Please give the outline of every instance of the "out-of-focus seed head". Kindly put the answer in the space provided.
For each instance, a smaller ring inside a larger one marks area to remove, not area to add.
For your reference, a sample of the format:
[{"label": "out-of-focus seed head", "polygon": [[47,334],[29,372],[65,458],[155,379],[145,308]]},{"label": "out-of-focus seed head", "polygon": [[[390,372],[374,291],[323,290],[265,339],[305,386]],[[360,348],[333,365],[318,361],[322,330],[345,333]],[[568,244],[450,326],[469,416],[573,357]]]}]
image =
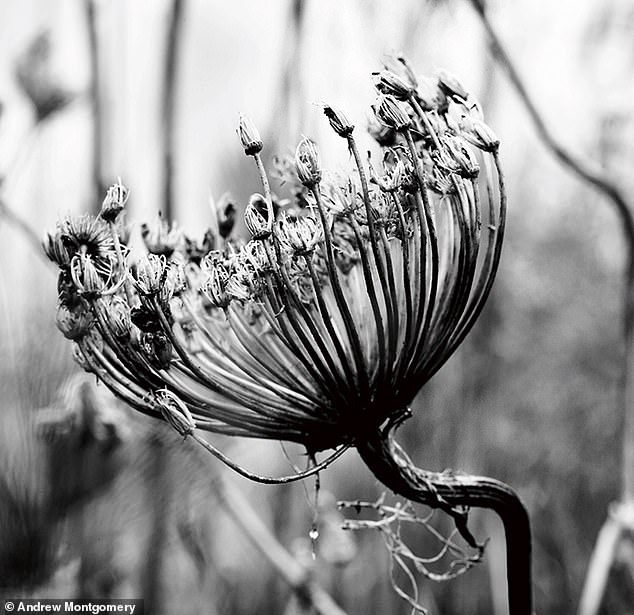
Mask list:
[{"label": "out-of-focus seed head", "polygon": [[237,131],[246,155],[254,156],[262,150],[263,146],[263,142],[255,125],[251,119],[243,114],[240,114],[239,123]]},{"label": "out-of-focus seed head", "polygon": [[261,195],[257,193],[251,196],[244,214],[244,220],[248,230],[255,239],[265,239],[271,235],[273,225],[274,217],[272,205]]},{"label": "out-of-focus seed head", "polygon": [[415,90],[413,86],[408,82],[393,72],[388,70],[383,70],[377,73],[373,73],[374,83],[375,87],[380,93],[393,96],[397,99],[403,101],[408,100]]},{"label": "out-of-focus seed head", "polygon": [[323,238],[323,230],[320,222],[312,216],[307,216],[293,217],[283,214],[279,221],[278,226],[279,231],[278,236],[283,245],[287,247],[290,251],[299,256],[306,256],[311,253]]},{"label": "out-of-focus seed head", "polygon": [[18,84],[35,108],[37,121],[41,122],[54,113],[64,108],[72,100],[73,95],[59,83],[59,79],[54,73],[51,58],[51,40],[49,32],[44,32],[36,37],[23,54],[18,59],[16,69],[16,76]]},{"label": "out-of-focus seed head", "polygon": [[197,426],[186,404],[174,393],[165,388],[154,392],[154,402],[167,422],[184,438],[191,435],[195,432]]},{"label": "out-of-focus seed head", "polygon": [[493,130],[488,125],[481,121],[465,115],[460,122],[461,136],[471,144],[486,152],[492,152],[497,151],[500,142]]},{"label": "out-of-focus seed head", "polygon": [[159,213],[154,223],[150,224],[144,223],[141,226],[141,235],[147,249],[151,253],[157,255],[162,255],[169,257],[176,251],[183,241],[183,233],[174,225],[170,226],[166,220],[165,221]]},{"label": "out-of-focus seed head", "polygon": [[225,193],[221,198],[217,206],[216,213],[217,211],[218,231],[221,238],[226,239],[231,235],[236,221],[237,209],[235,202],[231,196]]},{"label": "out-of-focus seed head", "polygon": [[408,129],[411,125],[411,120],[405,108],[392,95],[379,95],[373,107],[377,119],[383,124],[399,132]]},{"label": "out-of-focus seed head", "polygon": [[334,131],[341,137],[346,138],[352,134],[354,129],[354,125],[349,120],[345,114],[339,109],[324,103],[323,110],[329,122]]},{"label": "out-of-focus seed head", "polygon": [[200,291],[213,307],[224,309],[231,303],[231,297],[227,292],[227,286],[230,276],[225,266],[219,263],[208,266],[208,275],[201,287]]},{"label": "out-of-focus seed head", "polygon": [[303,138],[298,145],[295,154],[295,164],[298,177],[301,183],[310,188],[314,187],[321,181],[322,175],[321,165],[316,145],[311,139]]},{"label": "out-of-focus seed head", "polygon": [[56,325],[66,338],[75,341],[82,339],[90,330],[94,324],[94,320],[87,303],[83,300],[71,309],[62,303],[58,306],[56,318]]},{"label": "out-of-focus seed head", "polygon": [[382,58],[382,62],[384,69],[393,73],[399,76],[401,80],[405,81],[412,89],[416,89],[418,86],[418,79],[415,74],[413,69],[407,59],[402,54],[397,54],[395,55],[387,55]]},{"label": "out-of-focus seed head", "polygon": [[397,141],[397,134],[394,129],[378,121],[376,116],[371,116],[369,119],[367,128],[368,132],[378,144],[384,147],[391,147],[395,145]]},{"label": "out-of-focus seed head", "polygon": [[42,243],[42,246],[47,257],[61,268],[65,268],[69,267],[71,258],[63,240],[61,233],[58,231],[54,233],[47,233]]},{"label": "out-of-focus seed head", "polygon": [[466,100],[469,95],[467,91],[457,77],[445,70],[442,69],[437,72],[438,85],[442,92],[452,98],[457,99],[461,102]]},{"label": "out-of-focus seed head", "polygon": [[106,196],[103,201],[100,213],[101,218],[108,222],[114,222],[124,208],[129,195],[129,190],[122,184],[120,179],[114,184],[108,188]]},{"label": "out-of-focus seed head", "polygon": [[161,290],[166,278],[166,259],[164,255],[158,255],[150,253],[141,257],[131,269],[131,276],[133,283],[140,294],[144,296],[151,296],[156,294]]}]

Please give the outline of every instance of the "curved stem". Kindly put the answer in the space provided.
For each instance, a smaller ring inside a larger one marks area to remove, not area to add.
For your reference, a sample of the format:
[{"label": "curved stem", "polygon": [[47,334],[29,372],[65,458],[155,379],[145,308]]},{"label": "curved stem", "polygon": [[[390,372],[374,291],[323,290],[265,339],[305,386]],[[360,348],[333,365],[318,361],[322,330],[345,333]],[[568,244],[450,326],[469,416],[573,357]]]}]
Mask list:
[{"label": "curved stem", "polygon": [[426,471],[416,467],[396,442],[387,434],[376,433],[357,442],[356,447],[362,459],[378,480],[396,493],[412,501],[443,510],[454,518],[457,528],[465,540],[474,548],[480,548],[466,526],[467,518],[463,507],[476,507],[494,510],[502,520],[506,538],[507,570],[509,611],[510,615],[532,615],[531,566],[531,545],[530,524],[527,512],[517,495],[509,486],[492,478],[475,476],[447,471],[440,473]]}]

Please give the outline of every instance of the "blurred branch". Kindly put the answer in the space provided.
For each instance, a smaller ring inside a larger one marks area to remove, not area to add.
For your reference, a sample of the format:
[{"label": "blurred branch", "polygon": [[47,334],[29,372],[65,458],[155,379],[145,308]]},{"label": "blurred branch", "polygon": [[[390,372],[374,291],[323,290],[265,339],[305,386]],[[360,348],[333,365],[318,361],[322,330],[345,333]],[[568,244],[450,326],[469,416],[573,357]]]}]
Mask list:
[{"label": "blurred branch", "polygon": [[84,4],[89,43],[89,56],[91,76],[90,87],[90,101],[92,109],[93,142],[92,171],[92,180],[95,199],[92,209],[98,208],[105,193],[106,187],[102,172],[103,145],[102,124],[102,111],[99,75],[99,51],[97,29],[97,18],[94,0],[84,0]]},{"label": "blurred branch", "polygon": [[[488,35],[493,55],[510,80],[534,125],[538,136],[558,161],[583,181],[591,185],[607,198],[618,214],[626,242],[627,260],[624,277],[622,326],[624,339],[623,371],[621,377],[621,395],[618,408],[623,429],[623,440],[621,506],[630,509],[634,500],[634,384],[631,373],[634,368],[634,218],[632,207],[619,187],[599,169],[575,157],[552,133],[538,110],[510,56],[487,15],[484,0],[469,0],[479,17]],[[616,554],[618,544],[626,530],[623,524],[614,522],[613,515],[609,515],[599,535],[589,567],[579,610],[580,615],[594,615],[600,608],[610,570]]]},{"label": "blurred branch", "polygon": [[310,608],[318,615],[346,615],[325,590],[312,580],[310,571],[304,566],[284,548],[261,520],[248,501],[234,485],[220,477],[213,481],[213,487],[222,505],[253,543],[268,560],[289,585],[304,605]]},{"label": "blurred branch", "polygon": [[171,220],[173,216],[174,137],[175,111],[175,101],[178,66],[178,56],[182,31],[182,18],[184,11],[184,0],[173,0],[169,16],[164,78],[163,117],[164,126],[163,139],[163,213],[166,220]]}]

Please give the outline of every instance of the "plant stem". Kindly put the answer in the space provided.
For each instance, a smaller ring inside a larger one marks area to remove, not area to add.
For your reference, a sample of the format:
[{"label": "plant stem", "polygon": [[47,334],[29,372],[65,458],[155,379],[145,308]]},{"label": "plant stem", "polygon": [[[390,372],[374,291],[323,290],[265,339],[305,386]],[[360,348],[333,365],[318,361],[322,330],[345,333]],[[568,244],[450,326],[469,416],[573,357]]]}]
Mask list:
[{"label": "plant stem", "polygon": [[530,523],[526,510],[513,490],[502,482],[490,478],[450,472],[436,473],[423,470],[414,466],[407,456],[389,435],[377,434],[359,441],[356,446],[360,456],[379,481],[396,493],[412,501],[443,510],[455,519],[457,528],[465,540],[473,547],[479,547],[466,526],[466,515],[461,511],[460,507],[476,507],[494,510],[502,520],[506,538],[509,615],[532,615],[531,563],[531,542]]},{"label": "plant stem", "polygon": [[178,58],[182,28],[182,20],[184,0],[173,0],[169,17],[169,24],[167,36],[167,43],[164,78],[163,117],[164,128],[163,137],[163,210],[164,218],[169,221],[173,219],[173,186],[174,164],[175,97],[177,80]]}]

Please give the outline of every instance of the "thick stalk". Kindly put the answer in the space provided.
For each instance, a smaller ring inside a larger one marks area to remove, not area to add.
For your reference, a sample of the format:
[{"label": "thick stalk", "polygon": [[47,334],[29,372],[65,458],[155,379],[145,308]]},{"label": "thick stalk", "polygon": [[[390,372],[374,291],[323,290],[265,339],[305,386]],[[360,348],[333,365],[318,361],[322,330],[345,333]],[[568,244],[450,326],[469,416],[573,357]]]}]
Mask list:
[{"label": "thick stalk", "polygon": [[476,545],[466,526],[466,515],[461,514],[461,507],[474,507],[490,509],[497,513],[504,526],[506,541],[509,615],[532,615],[531,564],[531,545],[530,524],[527,511],[513,490],[503,483],[494,479],[446,471],[442,473],[429,472],[415,467],[396,443],[387,435],[377,433],[358,442],[356,446],[360,456],[378,480],[397,494],[417,503],[444,510],[454,517],[459,531],[471,546]]}]

